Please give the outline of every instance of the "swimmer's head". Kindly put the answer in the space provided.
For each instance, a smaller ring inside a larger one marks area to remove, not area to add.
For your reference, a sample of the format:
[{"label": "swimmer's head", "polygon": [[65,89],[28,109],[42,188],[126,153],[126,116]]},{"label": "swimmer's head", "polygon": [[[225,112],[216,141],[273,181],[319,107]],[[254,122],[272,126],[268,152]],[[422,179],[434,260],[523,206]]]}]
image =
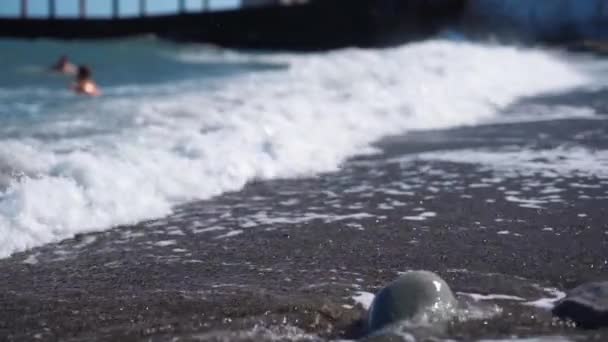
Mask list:
[{"label": "swimmer's head", "polygon": [[91,78],[92,74],[92,73],[89,67],[84,65],[82,65],[78,67],[77,78],[80,79],[87,79]]},{"label": "swimmer's head", "polygon": [[57,61],[55,65],[52,68],[57,71],[65,72],[66,70],[67,67],[68,69],[71,65],[71,64],[67,56],[66,55],[62,55]]}]

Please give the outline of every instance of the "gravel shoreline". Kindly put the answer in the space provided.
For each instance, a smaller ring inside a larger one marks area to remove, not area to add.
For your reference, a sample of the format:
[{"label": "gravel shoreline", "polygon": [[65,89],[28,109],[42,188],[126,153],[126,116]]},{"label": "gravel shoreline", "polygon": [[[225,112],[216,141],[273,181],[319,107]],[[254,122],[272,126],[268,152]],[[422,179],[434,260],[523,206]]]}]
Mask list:
[{"label": "gravel shoreline", "polygon": [[[422,269],[436,272],[448,282],[462,303],[475,311],[451,323],[441,337],[465,341],[517,337],[565,336],[575,340],[608,340],[608,330],[584,331],[552,318],[550,311],[538,305],[559,297],[561,292],[588,281],[605,280],[608,268],[607,179],[594,175],[574,175],[549,178],[538,172],[499,178],[490,167],[426,158],[403,159],[403,155],[439,150],[524,144],[540,150],[561,146],[578,134],[600,130],[575,143],[600,149],[606,147],[606,120],[564,120],[521,124],[509,124],[416,133],[387,139],[378,145],[385,153],[348,161],[339,172],[304,179],[255,182],[238,192],[225,194],[211,200],[187,204],[176,209],[172,217],[81,236],[21,253],[0,261],[0,337],[10,341],[53,340],[76,341],[105,340],[249,341],[272,340],[320,340],[364,338],[365,309],[352,298],[362,293],[373,293],[404,271]],[[547,197],[540,209],[522,206],[520,199],[538,198],[549,185],[562,188],[558,197]],[[368,341],[393,340],[397,337],[368,337]],[[530,187],[533,182],[545,185],[539,188]]]}]

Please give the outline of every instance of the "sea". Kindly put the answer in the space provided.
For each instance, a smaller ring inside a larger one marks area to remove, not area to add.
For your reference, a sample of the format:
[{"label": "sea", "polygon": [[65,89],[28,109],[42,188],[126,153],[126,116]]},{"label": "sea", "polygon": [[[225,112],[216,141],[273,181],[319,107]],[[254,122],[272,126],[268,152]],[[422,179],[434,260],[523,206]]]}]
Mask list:
[{"label": "sea", "polygon": [[[197,44],[178,44],[145,37],[100,42],[0,39],[0,240],[1,295],[0,332],[11,340],[51,339],[96,340],[333,340],[362,338],[351,325],[364,313],[375,291],[407,269],[429,269],[442,275],[463,301],[484,306],[437,336],[450,340],[519,341],[575,341],[596,336],[553,321],[547,308],[571,286],[606,275],[608,170],[608,59],[600,54],[553,47],[469,40],[450,35],[384,49],[345,48],[328,52],[303,53],[238,51]],[[104,95],[92,98],[75,95],[70,89],[72,78],[48,71],[61,54],[90,67]]]}]

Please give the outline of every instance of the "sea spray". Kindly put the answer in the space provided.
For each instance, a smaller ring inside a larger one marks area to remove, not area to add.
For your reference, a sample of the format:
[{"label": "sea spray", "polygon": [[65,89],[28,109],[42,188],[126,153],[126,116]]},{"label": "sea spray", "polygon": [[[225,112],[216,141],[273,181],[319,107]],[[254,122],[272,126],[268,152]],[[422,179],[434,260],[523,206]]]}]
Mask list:
[{"label": "sea spray", "polygon": [[[167,215],[175,204],[205,198],[240,189],[250,180],[308,176],[337,169],[346,158],[372,151],[370,144],[387,135],[403,133],[415,129],[428,129],[477,124],[493,118],[506,106],[525,96],[562,90],[586,84],[587,79],[575,68],[547,51],[441,41],[430,41],[384,50],[363,50],[351,49],[321,54],[294,55],[290,54],[251,55],[246,58],[290,66],[271,70],[250,71],[215,80],[210,87],[208,77],[201,73],[199,82],[192,74],[187,80],[164,79],[163,84],[142,83],[139,93],[134,79],[127,93],[120,83],[104,87],[105,97],[88,101],[65,94],[58,99],[54,97],[60,90],[38,91],[26,125],[12,119],[0,124],[0,170],[11,169],[0,193],[0,256],[6,257],[12,253],[69,237],[76,234]],[[14,114],[26,108],[17,104],[28,100],[25,90],[1,87],[0,95]],[[220,66],[223,56],[201,49],[200,55],[212,55]],[[129,63],[147,63],[146,59],[137,58]],[[174,60],[179,62],[184,53],[177,51]],[[35,55],[37,45],[26,46]]]}]

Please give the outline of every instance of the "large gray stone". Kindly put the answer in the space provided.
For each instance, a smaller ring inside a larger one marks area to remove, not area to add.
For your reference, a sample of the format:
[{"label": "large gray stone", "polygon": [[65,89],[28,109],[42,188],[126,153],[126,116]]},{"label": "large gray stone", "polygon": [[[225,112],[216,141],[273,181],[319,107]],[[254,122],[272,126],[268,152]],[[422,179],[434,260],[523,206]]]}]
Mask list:
[{"label": "large gray stone", "polygon": [[406,320],[411,321],[423,320],[429,322],[446,321],[452,317],[457,306],[457,302],[447,283],[436,274],[428,271],[411,271],[404,274],[378,292],[373,301],[368,315],[368,326],[371,333],[391,324]]},{"label": "large gray stone", "polygon": [[608,327],[608,282],[594,282],[581,285],[569,291],[566,297],[557,303],[553,310],[553,314],[564,319],[569,319],[573,321],[580,327],[590,329],[604,327]]}]

